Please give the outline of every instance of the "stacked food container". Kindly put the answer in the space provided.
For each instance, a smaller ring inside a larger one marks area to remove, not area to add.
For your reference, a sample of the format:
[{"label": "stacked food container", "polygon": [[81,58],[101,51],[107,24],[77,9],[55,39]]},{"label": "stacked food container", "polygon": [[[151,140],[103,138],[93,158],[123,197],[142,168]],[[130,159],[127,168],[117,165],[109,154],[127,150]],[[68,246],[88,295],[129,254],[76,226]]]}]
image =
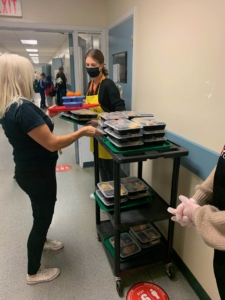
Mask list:
[{"label": "stacked food container", "polygon": [[[141,247],[138,244],[132,237],[129,233],[128,233],[125,232],[120,234],[120,257],[123,258],[128,258],[128,257],[137,253],[141,251]],[[112,247],[114,247],[114,236],[112,236],[109,240],[110,244],[111,242]]]},{"label": "stacked food container", "polygon": [[160,243],[160,238],[161,236],[157,230],[149,223],[147,224],[140,225],[132,227],[131,226],[129,233],[138,244],[141,248],[146,249],[144,248],[149,248],[156,245]]},{"label": "stacked food container", "polygon": [[[96,193],[99,198],[106,206],[110,206],[114,205],[114,181],[110,181],[106,182],[101,182],[97,184],[98,188],[99,188],[96,192]],[[128,201],[126,197],[128,194],[128,192],[125,187],[121,183],[120,193],[121,199],[120,197],[121,203]]]},{"label": "stacked food container", "polygon": [[69,111],[63,112],[62,111],[61,116],[68,118],[69,118],[78,122],[82,123],[86,123],[91,120],[94,119],[96,119],[98,115],[99,114],[91,110],[87,109],[82,109],[80,110]]},{"label": "stacked food container", "polygon": [[143,128],[141,131],[141,132],[143,136],[143,141],[145,145],[154,146],[160,146],[164,144],[167,139],[165,137],[165,131],[166,123],[153,118],[145,117],[141,118],[133,118],[132,121],[142,126]]},{"label": "stacked food container", "polygon": [[[122,203],[127,202],[127,206],[129,206],[132,202],[137,201],[137,206],[138,204],[138,200],[147,197],[149,197],[151,193],[149,187],[140,179],[136,177],[124,177],[126,178],[121,178],[120,201]],[[105,206],[109,207],[114,205],[114,181],[110,181],[106,182],[101,182],[97,184],[97,185],[99,189],[95,191],[98,197]],[[149,202],[152,198],[148,198]]]},{"label": "stacked food container", "polygon": [[81,107],[83,106],[83,101],[85,97],[86,96],[64,96],[66,97],[62,97],[63,103],[63,104],[66,108],[70,108]]},{"label": "stacked food container", "polygon": [[124,150],[132,148],[136,148],[144,144],[142,140],[142,136],[141,132],[142,126],[127,119],[121,119],[117,120],[105,121],[105,125],[109,127],[105,129],[105,131],[108,136],[108,140],[119,149]]}]

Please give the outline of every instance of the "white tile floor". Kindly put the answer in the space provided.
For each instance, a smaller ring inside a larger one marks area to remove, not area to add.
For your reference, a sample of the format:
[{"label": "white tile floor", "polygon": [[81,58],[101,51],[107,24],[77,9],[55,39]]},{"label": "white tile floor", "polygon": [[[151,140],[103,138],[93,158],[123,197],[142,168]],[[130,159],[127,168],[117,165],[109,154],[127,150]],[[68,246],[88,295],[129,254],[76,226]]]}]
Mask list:
[{"label": "white tile floor", "polygon": [[[8,143],[0,125],[0,241],[0,300],[45,300],[49,299],[62,300],[114,300],[119,299],[116,290],[113,274],[106,257],[101,243],[97,241],[95,226],[95,202],[89,198],[94,188],[93,168],[81,169],[75,162],[73,145],[64,150],[58,162],[72,165],[72,170],[62,173],[57,173],[58,191],[58,199],[55,211],[53,222],[49,231],[49,237],[56,238],[64,242],[65,248],[57,252],[43,252],[42,267],[58,267],[62,270],[60,276],[52,282],[30,286],[26,284],[26,270],[27,266],[26,251],[26,242],[32,223],[31,209],[29,199],[13,179],[14,167],[11,147]],[[199,299],[196,295],[179,270],[176,270],[176,279],[171,281],[165,273],[164,266],[150,271],[122,277],[124,296],[120,299],[126,299],[126,295],[131,286],[139,282],[146,281],[153,282],[161,286],[167,293],[171,300],[194,300]],[[55,117],[55,134],[60,135],[74,131],[72,124]]]}]

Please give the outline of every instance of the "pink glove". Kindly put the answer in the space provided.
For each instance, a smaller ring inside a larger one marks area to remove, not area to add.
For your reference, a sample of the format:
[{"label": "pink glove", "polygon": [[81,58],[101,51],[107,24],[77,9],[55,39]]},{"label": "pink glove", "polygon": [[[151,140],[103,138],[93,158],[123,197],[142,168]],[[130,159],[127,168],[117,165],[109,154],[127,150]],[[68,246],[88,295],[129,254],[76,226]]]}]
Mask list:
[{"label": "pink glove", "polygon": [[194,226],[194,224],[192,220],[190,219],[195,209],[199,206],[194,199],[188,199],[187,197],[183,196],[179,196],[179,198],[182,202],[182,203],[178,205],[176,209],[169,207],[167,211],[175,215],[171,219],[176,222],[180,223],[181,226],[185,226],[189,227]]}]

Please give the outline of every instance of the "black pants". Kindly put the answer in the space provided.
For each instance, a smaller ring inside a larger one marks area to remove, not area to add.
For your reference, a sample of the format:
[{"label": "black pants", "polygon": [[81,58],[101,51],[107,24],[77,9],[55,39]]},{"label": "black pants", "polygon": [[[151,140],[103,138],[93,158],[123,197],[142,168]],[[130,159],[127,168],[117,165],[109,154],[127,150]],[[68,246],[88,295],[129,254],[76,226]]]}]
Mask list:
[{"label": "black pants", "polygon": [[103,159],[99,158],[99,169],[101,180],[101,181],[105,182],[106,181],[112,181],[113,179],[113,159]]},{"label": "black pants", "polygon": [[56,162],[54,162],[42,168],[36,170],[26,171],[21,171],[16,168],[15,173],[17,182],[22,189],[27,193],[30,198],[33,214],[33,226],[29,235],[27,244],[28,254],[28,274],[32,275],[36,274],[40,267],[40,262],[44,244],[47,236],[47,233],[51,223],[54,211],[56,196],[57,187],[56,182],[56,176],[55,172]]},{"label": "black pants", "polygon": [[66,88],[58,88],[57,93],[57,105],[59,106],[63,106],[63,101],[62,97],[66,96],[66,92],[67,92]]},{"label": "black pants", "polygon": [[214,251],[214,258],[213,262],[214,272],[216,280],[219,293],[222,300],[225,300],[225,251],[215,250]]},{"label": "black pants", "polygon": [[41,107],[45,107],[46,106],[45,103],[45,92],[44,91],[40,91],[41,100],[40,105]]}]

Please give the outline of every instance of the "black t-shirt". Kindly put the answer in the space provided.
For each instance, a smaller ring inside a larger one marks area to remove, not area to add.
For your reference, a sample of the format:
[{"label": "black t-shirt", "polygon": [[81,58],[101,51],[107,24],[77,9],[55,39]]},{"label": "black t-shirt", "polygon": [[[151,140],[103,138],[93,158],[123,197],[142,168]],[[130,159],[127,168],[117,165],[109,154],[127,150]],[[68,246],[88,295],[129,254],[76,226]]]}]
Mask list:
[{"label": "black t-shirt", "polygon": [[0,123],[4,130],[5,134],[13,148],[13,154],[15,163],[17,168],[21,170],[28,170],[41,168],[45,165],[57,160],[58,156],[57,151],[51,152],[39,144],[30,137],[27,133],[39,126],[45,123],[49,128],[52,133],[54,125],[50,117],[46,115],[43,111],[30,101],[22,99],[22,105],[18,105],[18,103],[13,103],[7,111],[2,119],[0,119]]},{"label": "black t-shirt", "polygon": [[[99,94],[99,103],[104,111],[107,112],[123,111],[126,110],[125,105],[125,101],[122,99],[120,97],[119,91],[115,84],[111,79],[107,78],[105,78],[101,83],[100,87],[98,86],[96,90],[95,94]],[[93,91],[88,91],[88,95],[94,95]],[[92,82],[89,82],[88,89],[91,83]]]}]

